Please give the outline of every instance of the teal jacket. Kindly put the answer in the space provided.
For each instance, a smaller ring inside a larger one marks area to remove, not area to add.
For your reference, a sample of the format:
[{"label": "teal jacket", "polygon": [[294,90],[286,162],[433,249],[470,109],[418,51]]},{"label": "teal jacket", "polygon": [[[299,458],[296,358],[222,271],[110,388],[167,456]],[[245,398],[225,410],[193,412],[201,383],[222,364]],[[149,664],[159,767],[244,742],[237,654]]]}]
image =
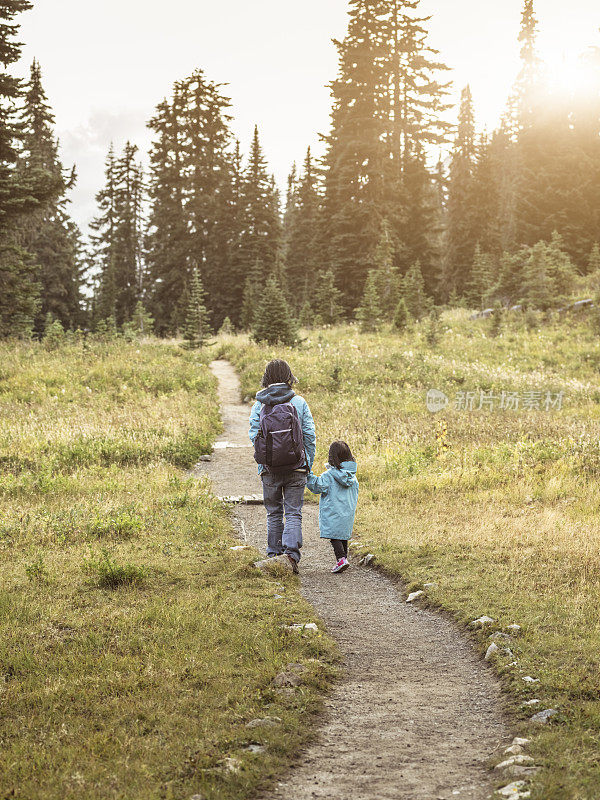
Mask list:
[{"label": "teal jacket", "polygon": [[[286,384],[275,384],[260,391],[256,396],[256,401],[251,410],[249,436],[250,440],[253,444],[260,430],[260,412],[263,404],[273,405],[290,402],[297,410],[302,428],[307,462],[307,471],[311,468],[314,460],[316,448],[316,437],[314,421],[307,402],[299,396]],[[265,468],[260,464],[258,470],[260,476]]]},{"label": "teal jacket", "polygon": [[357,467],[356,463],[352,461],[342,462],[340,469],[328,466],[327,471],[318,477],[311,472],[308,479],[307,487],[312,493],[321,495],[319,507],[319,525],[322,538],[330,539],[351,540],[359,491],[359,483],[356,477]]}]

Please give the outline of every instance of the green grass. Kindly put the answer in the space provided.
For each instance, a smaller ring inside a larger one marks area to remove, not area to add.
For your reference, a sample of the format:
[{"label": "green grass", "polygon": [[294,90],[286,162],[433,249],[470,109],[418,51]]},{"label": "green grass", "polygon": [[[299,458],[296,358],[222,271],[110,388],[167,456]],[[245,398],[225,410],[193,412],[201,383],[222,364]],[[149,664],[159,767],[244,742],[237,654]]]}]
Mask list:
[{"label": "green grass", "polygon": [[[403,577],[411,591],[431,582],[438,584],[427,591],[427,604],[450,611],[463,625],[484,613],[496,619],[495,631],[517,622],[524,631],[511,645],[519,665],[510,668],[511,657],[500,656],[495,665],[503,681],[517,730],[533,737],[530,753],[543,768],[531,786],[533,800],[595,800],[600,794],[600,623],[598,612],[600,589],[600,450],[598,425],[600,408],[598,339],[585,319],[555,320],[531,330],[516,316],[496,339],[489,335],[489,321],[469,322],[467,312],[455,311],[443,315],[443,336],[436,347],[427,345],[425,322],[402,334],[360,335],[354,326],[306,332],[303,346],[295,351],[258,347],[243,337],[223,337],[221,351],[238,366],[245,394],[254,394],[265,362],[276,355],[290,360],[317,422],[318,444],[316,472],[320,472],[332,439],[347,439],[358,460],[361,491],[355,536],[360,552],[374,552],[381,567]],[[459,390],[526,391],[531,389],[565,393],[564,409],[549,411],[455,410],[452,406],[436,417],[425,410],[425,395],[433,387],[454,398]],[[521,703],[536,696],[544,708],[557,708],[561,714],[544,728],[531,725]],[[480,653],[485,652],[489,632],[473,635]],[[541,679],[539,684],[527,685],[522,679],[526,674]]]},{"label": "green grass", "polygon": [[[203,356],[158,343],[118,344],[62,347],[52,353],[37,345],[0,345],[0,559],[0,796],[50,800],[68,798],[188,798],[197,793],[209,800],[243,798],[280,771],[310,731],[310,717],[331,677],[336,652],[324,634],[293,634],[284,630],[286,624],[317,620],[299,595],[297,578],[284,578],[285,593],[251,566],[255,552],[234,550],[230,519],[203,481],[191,478],[183,471],[207,452],[220,426],[214,381]],[[271,679],[291,661],[307,665],[305,684],[289,696],[273,690]],[[246,722],[266,715],[282,718],[277,728],[247,729]],[[265,745],[265,753],[253,754],[245,748],[252,743]]]}]

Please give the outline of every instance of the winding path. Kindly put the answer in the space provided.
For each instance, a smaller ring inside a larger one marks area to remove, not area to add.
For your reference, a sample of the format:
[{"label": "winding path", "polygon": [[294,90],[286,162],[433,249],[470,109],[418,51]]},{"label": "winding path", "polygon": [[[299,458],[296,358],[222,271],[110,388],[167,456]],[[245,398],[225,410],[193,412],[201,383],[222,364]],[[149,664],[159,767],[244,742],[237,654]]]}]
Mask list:
[{"label": "winding path", "polygon": [[[487,764],[492,754],[511,739],[501,710],[502,702],[498,683],[457,628],[442,616],[407,605],[391,581],[374,570],[354,566],[341,576],[331,576],[331,547],[318,538],[316,506],[305,506],[303,558],[301,564],[302,591],[326,624],[344,656],[346,675],[328,699],[316,740],[299,754],[297,763],[271,793],[261,795],[260,800],[315,800],[455,800],[488,800],[494,788]],[[219,441],[241,446],[216,449],[212,461],[201,465],[202,471],[209,474],[218,495],[252,495],[261,490],[247,436],[249,407],[240,402],[240,385],[232,365],[225,361],[216,361],[210,366],[217,377],[225,431]],[[263,551],[266,538],[263,507],[241,506],[235,513],[248,542]]]}]

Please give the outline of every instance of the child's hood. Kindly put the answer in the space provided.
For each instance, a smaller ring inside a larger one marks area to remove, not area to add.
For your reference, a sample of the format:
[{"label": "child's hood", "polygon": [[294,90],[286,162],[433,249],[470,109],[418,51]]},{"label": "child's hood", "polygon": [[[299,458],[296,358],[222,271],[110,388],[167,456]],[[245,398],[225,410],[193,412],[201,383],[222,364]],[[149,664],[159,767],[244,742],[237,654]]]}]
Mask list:
[{"label": "child's hood", "polygon": [[256,398],[260,403],[271,406],[290,402],[291,399],[295,396],[295,392],[285,383],[273,384],[257,393]]},{"label": "child's hood", "polygon": [[343,461],[339,469],[332,466],[332,473],[337,483],[344,487],[348,488],[356,482],[357,463],[353,461]]}]

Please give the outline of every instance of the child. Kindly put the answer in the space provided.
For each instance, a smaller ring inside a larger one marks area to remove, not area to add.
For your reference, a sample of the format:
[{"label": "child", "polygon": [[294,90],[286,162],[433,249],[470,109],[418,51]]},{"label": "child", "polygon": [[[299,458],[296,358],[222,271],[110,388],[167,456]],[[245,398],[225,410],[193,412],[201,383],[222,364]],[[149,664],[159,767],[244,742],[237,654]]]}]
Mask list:
[{"label": "child", "polygon": [[350,566],[348,556],[348,541],[351,540],[359,490],[359,483],[356,477],[357,466],[347,443],[342,441],[336,441],[330,446],[327,471],[318,477],[311,472],[308,479],[307,486],[310,491],[321,496],[319,508],[319,523],[321,538],[330,539],[337,561],[331,573],[341,573]]}]

